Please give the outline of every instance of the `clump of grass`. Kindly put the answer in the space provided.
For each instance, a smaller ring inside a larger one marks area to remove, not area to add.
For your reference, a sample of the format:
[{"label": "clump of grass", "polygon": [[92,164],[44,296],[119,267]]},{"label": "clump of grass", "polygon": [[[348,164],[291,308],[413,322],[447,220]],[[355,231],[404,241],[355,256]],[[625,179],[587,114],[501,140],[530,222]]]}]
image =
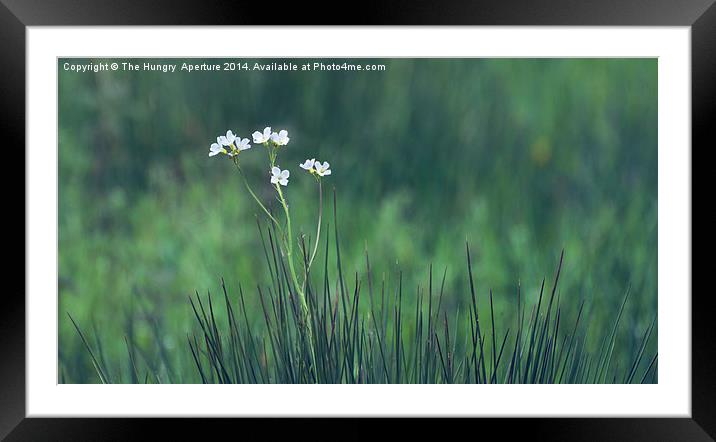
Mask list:
[{"label": "clump of grass", "polygon": [[[465,247],[466,268],[469,290],[462,299],[469,299],[464,310],[447,311],[443,308],[446,269],[436,276],[431,264],[426,275],[426,291],[418,289],[414,305],[405,305],[401,272],[398,276],[397,287],[389,288],[384,280],[375,282],[367,251],[365,258],[366,269],[363,279],[356,273],[347,278],[342,265],[334,190],[333,201],[333,245],[326,234],[322,270],[319,274],[307,272],[303,288],[308,312],[304,311],[286,260],[278,244],[275,226],[257,224],[271,283],[256,286],[254,298],[260,305],[262,320],[258,325],[250,316],[243,287],[239,285],[238,293],[231,294],[222,280],[220,297],[193,295],[188,303],[199,327],[186,335],[186,349],[194,363],[199,383],[483,383],[657,383],[657,353],[648,355],[646,350],[655,328],[656,318],[644,331],[627,367],[614,366],[612,360],[629,294],[627,289],[610,329],[604,331],[598,351],[589,351],[587,341],[600,331],[589,327],[584,301],[580,302],[576,317],[564,319],[558,287],[563,267],[563,251],[550,284],[543,278],[536,305],[526,306],[519,285],[514,303],[516,320],[508,324],[499,324],[494,314],[492,290],[488,293],[489,311],[480,310],[469,245]],[[113,383],[102,359],[96,355],[79,326],[72,321],[89,354],[100,381]],[[134,357],[134,344],[126,340],[131,369],[131,382],[163,382],[158,376],[141,375]],[[310,269],[311,245],[302,237],[300,248],[305,269]],[[329,268],[329,256],[335,256],[336,268]]]}]

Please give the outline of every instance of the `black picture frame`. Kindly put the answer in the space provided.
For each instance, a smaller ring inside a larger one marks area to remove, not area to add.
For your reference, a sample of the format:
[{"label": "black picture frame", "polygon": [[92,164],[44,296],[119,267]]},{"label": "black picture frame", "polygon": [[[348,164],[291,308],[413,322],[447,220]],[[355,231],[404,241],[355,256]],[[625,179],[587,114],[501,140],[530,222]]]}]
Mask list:
[{"label": "black picture frame", "polygon": [[[0,129],[4,146],[21,146],[25,144],[25,62],[26,26],[207,25],[233,24],[238,25],[284,24],[339,25],[482,25],[591,26],[691,26],[692,150],[712,150],[714,144],[709,138],[716,108],[716,7],[713,0],[687,0],[667,2],[660,0],[587,1],[553,0],[451,1],[431,2],[412,0],[338,5],[317,15],[319,7],[297,2],[279,5],[272,1],[271,8],[282,12],[268,17],[262,13],[269,6],[264,2],[185,1],[69,0],[0,0],[0,98],[2,102]],[[690,418],[544,418],[516,419],[508,423],[500,419],[480,419],[480,435],[495,429],[502,437],[520,435],[556,440],[713,440],[716,436],[716,332],[711,319],[710,291],[694,291],[692,297],[692,412]],[[12,440],[81,440],[147,438],[146,426],[161,425],[164,437],[218,435],[226,427],[237,427],[231,419],[217,419],[206,425],[193,419],[147,419],[25,418],[25,282],[24,278],[18,290],[6,290],[0,310],[0,356],[0,436]],[[256,430],[241,424],[243,437],[259,436],[287,425],[273,426],[264,420]],[[370,436],[369,427],[334,419],[330,424],[348,426],[352,437]],[[313,434],[317,426],[315,421],[295,420],[289,428],[297,433]],[[16,189],[18,177],[13,177],[7,170],[24,171],[7,160],[3,176],[7,189]],[[411,422],[406,428],[420,432],[431,421]],[[441,428],[458,428],[440,423]]]}]

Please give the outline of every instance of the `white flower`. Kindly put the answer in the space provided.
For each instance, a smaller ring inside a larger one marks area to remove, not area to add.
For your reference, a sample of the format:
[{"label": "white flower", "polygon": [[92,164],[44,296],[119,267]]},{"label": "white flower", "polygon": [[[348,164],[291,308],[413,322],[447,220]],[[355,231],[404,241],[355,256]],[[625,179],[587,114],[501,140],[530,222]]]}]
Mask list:
[{"label": "white flower", "polygon": [[246,138],[242,139],[237,136],[234,141],[234,143],[231,147],[231,151],[228,156],[232,157],[236,156],[243,150],[251,149],[251,145],[249,143],[249,139]]},{"label": "white flower", "polygon": [[228,129],[225,136],[220,136],[216,139],[221,145],[226,146],[230,146],[237,138],[230,129],[229,131]]},{"label": "white flower", "polygon": [[305,170],[311,173],[315,163],[315,158],[313,159],[306,159],[304,163],[300,164],[300,167]]},{"label": "white flower", "polygon": [[237,137],[235,141],[236,149],[239,151],[246,150],[251,148],[251,145],[249,144],[250,140],[247,138],[240,139],[240,137]]},{"label": "white flower", "polygon": [[278,167],[274,166],[271,170],[272,175],[270,180],[273,185],[278,183],[283,186],[287,186],[290,173],[288,170],[282,170]]},{"label": "white flower", "polygon": [[261,144],[267,142],[271,138],[272,130],[271,132],[271,127],[266,127],[262,133],[258,131],[256,131],[252,134],[253,138],[253,142],[256,144]]},{"label": "white flower", "polygon": [[330,165],[327,161],[322,163],[320,161],[316,161],[314,165],[315,170],[318,175],[321,176],[331,175]]},{"label": "white flower", "polygon": [[210,147],[209,156],[214,156],[220,153],[224,153],[225,154],[227,153],[226,149],[221,146],[220,142],[219,138],[217,138],[217,143],[212,143]]},{"label": "white flower", "polygon": [[290,139],[288,136],[288,134],[287,130],[282,130],[278,133],[274,132],[271,135],[271,139],[276,145],[280,146],[287,145]]}]

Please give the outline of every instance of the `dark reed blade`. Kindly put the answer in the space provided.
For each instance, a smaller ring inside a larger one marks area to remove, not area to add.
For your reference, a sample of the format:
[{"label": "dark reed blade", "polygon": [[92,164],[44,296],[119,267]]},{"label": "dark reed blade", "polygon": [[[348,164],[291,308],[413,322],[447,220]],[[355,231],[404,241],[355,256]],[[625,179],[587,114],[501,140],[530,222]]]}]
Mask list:
[{"label": "dark reed blade", "polygon": [[135,384],[138,383],[139,376],[132,348],[126,335],[124,337],[131,368],[130,374],[131,376],[131,383]]},{"label": "dark reed blade", "polygon": [[528,379],[528,375],[533,362],[533,350],[535,343],[535,335],[537,331],[538,325],[537,327],[542,302],[542,298],[544,291],[545,280],[543,277],[541,285],[538,302],[535,314],[533,320],[528,328],[531,328],[530,338],[530,342],[527,351],[527,360],[525,366],[525,371],[524,376],[522,382],[527,383]]},{"label": "dark reed blade", "polygon": [[647,377],[650,372],[655,365],[657,361],[658,355],[658,351],[653,357],[639,383],[644,384]]},{"label": "dark reed blade", "polygon": [[487,378],[484,359],[483,354],[484,356],[483,340],[480,325],[478,310],[475,292],[474,281],[472,270],[472,265],[469,247],[466,241],[466,250],[467,258],[468,274],[470,289],[473,313],[477,335],[477,339],[480,344],[480,354],[479,361],[482,374],[482,378],[486,380]]},{"label": "dark reed blade", "polygon": [[633,362],[629,371],[624,381],[625,384],[630,384],[636,374],[637,369],[641,360],[654,327],[656,322],[656,318],[655,316],[650,325],[647,329],[641,341],[640,347],[636,357]]},{"label": "dark reed blade", "polygon": [[609,339],[609,343],[606,348],[607,350],[604,361],[600,360],[598,373],[596,378],[596,382],[598,382],[602,373],[602,372],[606,375],[611,359],[616,339],[617,330],[627,301],[629,297],[631,286],[629,286],[626,291],[625,295],[618,312],[615,322],[611,331]]},{"label": "dark reed blade", "polygon": [[494,379],[496,375],[497,365],[496,352],[497,354],[496,343],[496,331],[494,318],[493,295],[492,289],[490,289],[489,294],[490,305],[491,323],[492,350],[492,361],[493,363],[491,380],[494,384]]},{"label": "dark reed blade", "polygon": [[94,367],[102,384],[106,384],[110,382],[109,381],[93,352],[88,342],[83,333],[68,311],[67,314],[75,329],[79,335],[85,347],[89,353]]},{"label": "dark reed blade", "polygon": [[196,366],[199,372],[203,384],[207,384],[208,382],[199,359],[197,355],[198,349],[197,347],[197,352],[195,352],[194,347],[188,334],[187,335],[187,340]]}]

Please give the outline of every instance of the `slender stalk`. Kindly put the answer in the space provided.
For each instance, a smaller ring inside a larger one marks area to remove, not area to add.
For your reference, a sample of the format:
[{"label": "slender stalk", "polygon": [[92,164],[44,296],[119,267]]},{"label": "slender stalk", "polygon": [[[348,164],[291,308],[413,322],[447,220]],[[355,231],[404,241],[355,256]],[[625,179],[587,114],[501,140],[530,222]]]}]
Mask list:
[{"label": "slender stalk", "polygon": [[274,184],[279,197],[279,200],[285,212],[287,228],[287,235],[285,243],[286,253],[291,276],[299,294],[302,307],[307,314],[307,306],[304,294],[300,284],[299,284],[292,257],[292,250],[293,252],[292,241],[293,241],[291,219],[289,209],[281,188],[280,184]]},{"label": "slender stalk", "polygon": [[322,210],[323,206],[322,199],[322,183],[320,179],[318,180],[319,192],[319,208],[318,217],[317,228],[314,247],[313,251],[307,265],[306,272],[306,277],[307,279],[308,272],[316,255],[320,237],[322,220]]},{"label": "slender stalk", "polygon": [[[313,335],[308,306],[306,301],[303,287],[299,284],[292,255],[293,250],[292,241],[292,227],[290,214],[286,200],[279,184],[275,185],[279,198],[279,200],[285,212],[286,220],[287,236],[284,232],[281,225],[278,221],[267,209],[254,192],[249,184],[247,179],[235,156],[232,160],[242,177],[245,187],[256,202],[273,223],[274,223],[284,239],[284,247],[292,279],[298,293],[302,311],[304,324],[306,329],[308,344],[310,350],[314,375],[316,375],[316,360],[313,347]],[[272,168],[275,164],[275,152],[269,150],[269,158]],[[320,219],[322,210],[322,206],[319,212],[319,234],[320,232]],[[316,252],[314,249],[313,255],[314,257]]]},{"label": "slender stalk", "polygon": [[257,203],[260,207],[277,227],[280,230],[282,230],[280,224],[272,215],[256,195],[251,188],[246,177],[237,160],[234,157],[233,161],[241,175],[246,188]]},{"label": "slender stalk", "polygon": [[282,191],[280,184],[276,183],[275,187],[279,196],[279,200],[284,210],[286,218],[287,230],[288,235],[285,240],[286,255],[289,266],[290,273],[297,291],[303,315],[303,324],[305,328],[308,345],[311,357],[311,363],[314,372],[314,376],[317,382],[317,374],[316,359],[313,347],[313,334],[310,315],[303,287],[299,284],[295,269],[292,253],[293,249],[292,242],[293,241],[291,219],[287,203]]}]

